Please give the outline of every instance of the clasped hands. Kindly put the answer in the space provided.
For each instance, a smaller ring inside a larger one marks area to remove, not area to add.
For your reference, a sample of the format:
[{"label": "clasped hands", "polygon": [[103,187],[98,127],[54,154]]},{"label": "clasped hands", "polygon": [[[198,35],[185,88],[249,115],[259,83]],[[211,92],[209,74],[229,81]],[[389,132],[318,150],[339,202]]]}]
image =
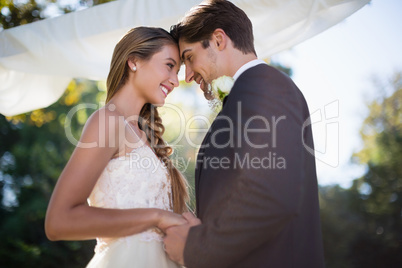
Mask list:
[{"label": "clasped hands", "polygon": [[168,255],[171,260],[181,265],[184,265],[184,258],[183,253],[189,230],[192,227],[201,224],[201,221],[197,218],[190,212],[186,212],[182,214],[182,215],[185,220],[187,220],[187,223],[181,225],[177,225],[170,227],[165,230],[164,245],[164,249]]}]

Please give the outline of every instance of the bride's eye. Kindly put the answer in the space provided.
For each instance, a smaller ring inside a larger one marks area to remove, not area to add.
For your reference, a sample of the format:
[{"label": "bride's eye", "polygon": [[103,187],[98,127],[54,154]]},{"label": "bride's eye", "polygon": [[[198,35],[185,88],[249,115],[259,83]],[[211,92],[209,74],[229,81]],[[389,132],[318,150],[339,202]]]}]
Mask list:
[{"label": "bride's eye", "polygon": [[170,63],[168,63],[167,66],[169,66],[170,69],[173,69],[174,65]]}]

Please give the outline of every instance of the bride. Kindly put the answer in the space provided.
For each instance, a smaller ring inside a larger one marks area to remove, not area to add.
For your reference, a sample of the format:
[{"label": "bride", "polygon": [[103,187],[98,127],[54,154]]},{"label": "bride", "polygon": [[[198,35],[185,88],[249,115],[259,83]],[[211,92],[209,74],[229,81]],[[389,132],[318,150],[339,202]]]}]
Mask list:
[{"label": "bride", "polygon": [[46,235],[51,240],[78,240],[97,239],[95,254],[87,267],[177,267],[165,254],[162,243],[162,234],[168,227],[188,223],[180,214],[187,210],[186,203],[188,199],[187,186],[185,179],[173,165],[168,157],[172,152],[171,147],[167,146],[162,138],[164,128],[155,106],[163,105],[168,94],[179,84],[177,75],[180,65],[178,46],[171,36],[163,28],[139,27],[131,30],[119,41],[114,50],[107,82],[107,96],[106,105],[92,114],[86,123],[80,141],[63,171],[53,192],[47,211],[45,226]]}]

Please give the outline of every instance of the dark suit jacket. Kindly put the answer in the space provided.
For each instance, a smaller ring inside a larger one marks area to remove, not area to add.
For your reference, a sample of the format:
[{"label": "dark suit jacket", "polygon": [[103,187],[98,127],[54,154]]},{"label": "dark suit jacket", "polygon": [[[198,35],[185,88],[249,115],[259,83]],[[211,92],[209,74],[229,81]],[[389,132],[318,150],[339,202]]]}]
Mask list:
[{"label": "dark suit jacket", "polygon": [[319,210],[315,158],[305,147],[314,148],[307,104],[301,92],[288,76],[268,65],[261,64],[245,71],[236,81],[220,112],[205,137],[198,155],[195,180],[197,213],[203,224],[191,228],[185,245],[184,258],[187,267],[270,267],[274,268],[301,267],[311,268],[324,266]]}]

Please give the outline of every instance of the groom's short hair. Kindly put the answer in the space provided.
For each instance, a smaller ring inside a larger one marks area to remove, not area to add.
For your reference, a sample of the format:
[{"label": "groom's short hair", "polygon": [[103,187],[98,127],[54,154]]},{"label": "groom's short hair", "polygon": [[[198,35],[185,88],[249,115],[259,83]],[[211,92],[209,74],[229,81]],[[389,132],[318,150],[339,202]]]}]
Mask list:
[{"label": "groom's short hair", "polygon": [[254,41],[252,23],[243,10],[242,10],[229,1],[223,0],[211,0],[200,3],[201,4],[192,8],[178,24],[172,26],[170,30],[171,35],[178,41],[181,39],[190,43],[201,41],[203,48],[207,48],[213,32],[218,28],[222,29],[228,36],[231,40],[235,48],[241,51],[245,54],[250,53],[256,54],[254,46]]}]

